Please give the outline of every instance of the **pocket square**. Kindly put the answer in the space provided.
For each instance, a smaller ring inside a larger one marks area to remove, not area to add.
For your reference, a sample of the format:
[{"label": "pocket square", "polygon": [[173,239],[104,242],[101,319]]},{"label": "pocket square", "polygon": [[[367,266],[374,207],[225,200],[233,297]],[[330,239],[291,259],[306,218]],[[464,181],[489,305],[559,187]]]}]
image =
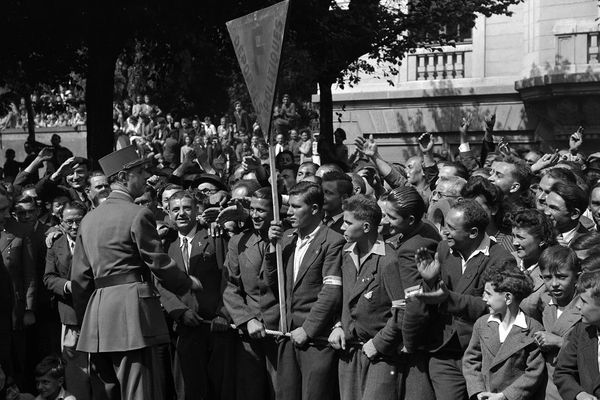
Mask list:
[{"label": "pocket square", "polygon": [[364,297],[369,300],[372,298],[373,292],[374,291],[370,291],[366,293],[365,292]]}]

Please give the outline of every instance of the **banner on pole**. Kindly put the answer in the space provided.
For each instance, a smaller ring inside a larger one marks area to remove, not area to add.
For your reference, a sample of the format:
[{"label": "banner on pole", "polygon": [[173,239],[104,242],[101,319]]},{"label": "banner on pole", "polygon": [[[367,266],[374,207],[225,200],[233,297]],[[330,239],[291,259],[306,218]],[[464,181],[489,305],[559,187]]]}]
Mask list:
[{"label": "banner on pole", "polygon": [[244,79],[257,115],[257,119],[264,134],[268,137],[270,133],[271,119],[284,35],[289,0],[281,2],[226,23]]}]

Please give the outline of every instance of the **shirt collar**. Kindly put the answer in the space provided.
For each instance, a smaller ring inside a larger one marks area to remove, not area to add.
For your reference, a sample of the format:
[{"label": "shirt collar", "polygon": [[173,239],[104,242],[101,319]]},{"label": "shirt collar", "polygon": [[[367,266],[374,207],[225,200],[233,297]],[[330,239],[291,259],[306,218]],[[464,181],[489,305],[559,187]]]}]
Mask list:
[{"label": "shirt collar", "polygon": [[564,241],[564,242],[569,243],[572,241],[579,227],[579,222],[575,227],[567,232],[565,232],[561,234]]},{"label": "shirt collar", "polygon": [[[367,254],[367,255],[372,254],[381,255],[379,256],[384,256],[386,255],[385,250],[385,244],[383,240],[379,239],[377,239],[371,249]],[[353,252],[357,255],[358,250],[356,247],[356,242],[354,242],[350,244],[343,250],[346,252]],[[366,257],[366,254],[365,256],[362,257]]]},{"label": "shirt collar", "polygon": [[[480,253],[484,254],[485,256],[489,256],[490,253],[489,253],[491,245],[491,240],[487,233],[485,233],[483,238],[481,242],[478,247],[477,247],[467,259],[466,261],[468,261],[473,258]],[[458,254],[459,257],[463,258],[461,253],[453,250],[453,254],[456,255]]]},{"label": "shirt collar", "polygon": [[183,238],[187,238],[190,244],[196,234],[197,230],[197,228],[195,225],[190,232],[186,235],[182,235],[181,233],[178,233],[178,236],[182,246],[183,242]]},{"label": "shirt collar", "polygon": [[333,220],[334,223],[338,221],[339,219],[343,217],[343,212],[340,213],[336,215],[332,216],[329,217]]},{"label": "shirt collar", "polygon": [[312,232],[302,238],[298,230],[296,230],[296,233],[298,236],[299,241],[304,241],[311,240],[314,238],[321,227],[321,224],[319,224]]},{"label": "shirt collar", "polygon": [[[523,329],[527,329],[527,324],[526,320],[525,315],[520,309],[513,323],[513,326],[517,326],[523,328]],[[499,316],[499,314],[491,314],[488,318],[488,322],[495,322],[499,324],[502,322]]]}]

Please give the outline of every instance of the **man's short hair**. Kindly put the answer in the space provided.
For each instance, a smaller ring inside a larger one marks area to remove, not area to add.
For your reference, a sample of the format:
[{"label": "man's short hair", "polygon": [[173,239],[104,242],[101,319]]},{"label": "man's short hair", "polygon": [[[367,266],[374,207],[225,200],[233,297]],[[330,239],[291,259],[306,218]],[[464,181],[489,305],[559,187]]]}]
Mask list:
[{"label": "man's short hair", "polygon": [[342,207],[344,211],[352,212],[354,216],[358,220],[370,223],[372,228],[376,231],[382,219],[382,211],[375,200],[364,195],[358,194],[344,200]]},{"label": "man's short hair", "polygon": [[553,168],[547,169],[543,172],[542,176],[548,176],[556,180],[561,181],[566,183],[570,183],[577,184],[577,178],[573,172],[565,168],[555,167],[557,168]]},{"label": "man's short hair", "polygon": [[448,186],[448,191],[450,195],[455,196],[461,196],[461,193],[467,182],[465,179],[459,176],[451,176],[442,180],[438,180],[438,184],[442,182]]},{"label": "man's short hair", "polygon": [[359,194],[365,194],[366,192],[366,186],[363,178],[359,175],[355,173],[347,173],[350,178],[352,179],[353,191],[355,186],[359,188]]},{"label": "man's short hair", "polygon": [[159,190],[159,194],[162,199],[163,192],[170,190],[177,190],[182,191],[184,190],[182,186],[175,184],[167,184]]},{"label": "man's short hair", "polygon": [[173,201],[175,200],[190,199],[192,202],[192,206],[196,206],[198,202],[194,195],[185,190],[181,190],[173,194],[168,200],[169,204]]},{"label": "man's short hair", "polygon": [[463,180],[468,180],[469,178],[469,173],[467,169],[463,164],[459,162],[445,161],[443,164],[444,167],[454,167],[456,170],[456,177],[459,177],[465,179]]},{"label": "man's short hair", "polygon": [[465,230],[470,229],[475,227],[479,230],[480,234],[484,233],[489,223],[489,219],[487,214],[483,208],[479,203],[474,200],[470,199],[466,199],[459,202],[452,206],[452,209],[463,212],[464,220],[464,226]]},{"label": "man's short hair", "polygon": [[421,221],[426,209],[424,200],[415,188],[411,186],[401,186],[381,196],[380,200],[390,203],[390,206],[404,218],[407,218],[412,215],[417,223]]},{"label": "man's short hair", "polygon": [[323,205],[324,201],[324,197],[321,185],[311,182],[301,181],[294,186],[289,192],[289,196],[299,196],[303,202],[310,205],[315,204],[321,209]]},{"label": "man's short hair", "polygon": [[316,164],[310,161],[306,161],[302,163],[301,163],[299,167],[300,168],[304,167],[305,166],[311,166],[314,170],[315,174],[318,169],[319,169],[319,165]]},{"label": "man's short hair", "polygon": [[518,268],[515,260],[508,260],[501,264],[492,266],[485,271],[483,275],[483,282],[491,284],[495,291],[500,292],[508,292],[514,295],[517,302],[521,301],[532,293],[534,286],[532,279],[526,274]]},{"label": "man's short hair", "polygon": [[[271,207],[273,206],[272,192],[270,187],[263,187],[256,190],[252,192],[251,198],[254,198],[263,200],[267,200]],[[280,204],[280,207],[282,202],[281,195],[277,193],[279,206]]]},{"label": "man's short hair", "polygon": [[232,192],[239,188],[243,188],[248,192],[246,193],[251,194],[256,191],[260,189],[261,187],[260,183],[256,180],[250,179],[244,179],[237,181],[232,187],[231,192]]},{"label": "man's short hair", "polygon": [[323,183],[326,182],[336,182],[337,190],[340,195],[346,195],[351,196],[353,192],[353,186],[351,178],[343,172],[335,171],[329,171],[324,174],[322,178]]},{"label": "man's short hair", "polygon": [[462,197],[466,199],[474,199],[479,196],[483,196],[485,199],[488,205],[501,205],[503,198],[503,194],[501,190],[489,180],[479,176],[474,176],[469,178],[466,184],[463,188],[461,192]]},{"label": "man's short hair", "polygon": [[55,355],[51,355],[46,357],[36,365],[34,372],[34,376],[39,378],[48,374],[55,379],[64,378],[65,368],[65,362],[59,356]]},{"label": "man's short hair", "polygon": [[64,216],[65,211],[68,210],[75,210],[80,211],[84,216],[88,211],[88,209],[86,205],[79,201],[71,201],[66,204],[65,205],[61,211],[61,216]]},{"label": "man's short hair", "polygon": [[573,214],[577,208],[580,215],[584,213],[588,206],[589,200],[587,193],[577,185],[572,183],[567,183],[559,181],[552,185],[551,192],[555,193],[562,198],[569,213]]}]

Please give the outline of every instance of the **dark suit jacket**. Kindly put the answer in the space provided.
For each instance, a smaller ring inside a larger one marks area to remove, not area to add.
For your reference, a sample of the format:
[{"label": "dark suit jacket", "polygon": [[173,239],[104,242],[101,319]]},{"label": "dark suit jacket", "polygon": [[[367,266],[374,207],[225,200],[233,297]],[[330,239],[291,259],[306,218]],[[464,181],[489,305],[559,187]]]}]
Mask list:
[{"label": "dark suit jacket", "polygon": [[563,399],[573,399],[581,392],[585,392],[600,398],[600,375],[598,361],[598,328],[579,321],[569,335],[566,344],[559,353],[557,363],[553,377],[554,382],[558,388],[559,392]]},{"label": "dark suit jacket", "polygon": [[347,339],[355,339],[365,342],[373,338],[373,344],[379,353],[389,356],[395,356],[401,344],[401,317],[404,306],[404,292],[400,275],[398,261],[394,250],[388,245],[384,245],[385,255],[371,254],[363,263],[358,272],[355,262],[352,258],[352,245],[347,245],[343,252],[342,267],[343,287],[342,325]]},{"label": "dark suit jacket", "polygon": [[568,246],[570,247],[576,240],[578,238],[581,236],[590,232],[585,226],[580,223],[579,223],[575,234],[573,238],[569,243]]},{"label": "dark suit jacket", "polygon": [[65,285],[70,279],[72,261],[72,257],[68,242],[66,235],[63,235],[56,240],[46,254],[46,264],[44,277],[43,281],[47,289],[52,293],[54,298],[58,300],[58,310],[62,324],[69,325],[77,325],[78,323],[73,307],[72,296],[64,292]]},{"label": "dark suit jacket", "polygon": [[[84,217],[78,234],[72,266],[71,276],[74,308],[78,319],[82,324],[77,350],[94,353],[128,351],[170,342],[170,338],[158,295],[151,279],[150,274],[175,294],[182,295],[190,290],[192,283],[186,273],[181,271],[170,257],[163,253],[156,229],[156,224],[151,211],[147,208],[135,205],[130,195],[119,190],[113,190],[107,200]],[[144,282],[137,282],[95,289],[94,278],[139,271],[144,277]]]},{"label": "dark suit jacket", "polygon": [[3,266],[8,272],[12,285],[15,300],[13,310],[13,329],[23,329],[23,317],[26,310],[34,311],[35,307],[36,289],[36,279],[32,245],[29,237],[25,235],[25,231],[21,225],[11,220],[6,222],[5,230],[0,233],[0,251],[2,255],[3,262]]},{"label": "dark suit jacket", "polygon": [[260,321],[269,329],[279,329],[279,314],[278,297],[273,291],[272,287],[267,284],[264,279],[264,257],[267,250],[268,242],[264,240],[255,231],[246,231],[234,236],[229,242],[225,266],[228,272],[227,277],[227,285],[223,297],[225,305],[236,326],[242,326],[254,318]]},{"label": "dark suit jacket", "polygon": [[[302,326],[309,337],[328,336],[331,329],[338,319],[341,311],[342,290],[341,281],[341,252],[345,241],[343,237],[322,224],[307,250],[303,259],[295,283],[293,276],[293,265],[296,242],[298,237],[297,233],[293,231],[286,231],[282,241],[288,330],[292,330]],[[265,277],[269,285],[273,287],[277,294],[277,270],[275,253],[266,253],[266,273]]]},{"label": "dark suit jacket", "polygon": [[179,298],[160,284],[158,288],[161,295],[161,301],[164,308],[176,322],[186,310],[191,309],[199,314],[201,318],[210,320],[218,315],[227,318],[227,314],[223,305],[222,296],[225,284],[224,271],[224,262],[225,246],[224,239],[211,237],[206,230],[198,227],[193,239],[190,253],[189,272],[186,272],[180,245],[180,240],[178,236],[168,247],[168,255],[175,261],[178,268],[183,272],[198,278],[203,287],[201,291],[195,292],[196,301],[190,302],[189,297]]},{"label": "dark suit jacket", "polygon": [[534,332],[543,330],[542,324],[526,315],[527,328],[513,326],[504,342],[500,344],[498,326],[497,322],[488,322],[489,315],[484,315],[477,320],[473,328],[473,334],[463,358],[463,372],[466,381],[469,398],[483,391],[498,393],[503,393],[507,399],[544,399],[544,391],[547,378],[544,359],[540,349],[533,337]]},{"label": "dark suit jacket", "polygon": [[[422,279],[418,271],[414,257],[417,250],[422,247],[427,249],[434,253],[441,238],[436,228],[427,223],[421,222],[410,233],[397,235],[385,241],[395,250],[398,259],[400,276],[404,290],[408,290],[412,288],[417,288],[422,284]],[[403,344],[409,351],[413,352],[420,346],[424,344],[423,336],[429,314],[428,307],[421,302],[414,300],[407,300],[406,307],[402,320],[402,332]]]},{"label": "dark suit jacket", "polygon": [[[474,322],[487,311],[487,307],[482,298],[484,283],[482,277],[485,270],[489,267],[500,264],[512,258],[511,254],[500,245],[492,240],[489,250],[489,256],[479,253],[467,262],[464,274],[462,270],[461,257],[453,253],[444,239],[438,246],[437,252],[441,266],[441,278],[445,283],[450,292],[448,299],[432,311],[430,319],[430,337],[429,344],[432,351],[449,351],[455,353],[462,353],[466,348],[471,337]],[[453,338],[458,339],[459,348]]]}]

